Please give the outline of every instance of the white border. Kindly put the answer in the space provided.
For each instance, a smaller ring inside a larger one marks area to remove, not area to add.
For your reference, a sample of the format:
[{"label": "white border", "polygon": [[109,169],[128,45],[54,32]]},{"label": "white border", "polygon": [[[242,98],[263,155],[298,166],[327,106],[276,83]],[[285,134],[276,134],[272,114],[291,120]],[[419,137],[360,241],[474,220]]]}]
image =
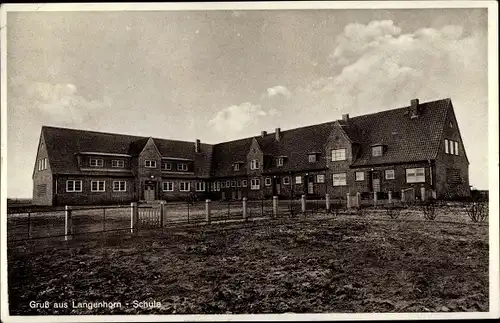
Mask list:
[{"label": "white border", "polygon": [[[37,4],[3,4],[0,11],[1,61],[1,77],[0,146],[1,152],[0,175],[1,190],[0,199],[0,214],[6,215],[7,175],[6,141],[7,133],[6,104],[6,63],[6,12],[25,11],[132,11],[146,10],[153,11],[178,10],[265,10],[302,9],[404,9],[417,8],[421,9],[432,8],[488,8],[488,44],[489,134],[489,173],[490,177],[489,190],[490,196],[489,239],[490,261],[489,265],[490,281],[490,311],[485,313],[392,313],[384,314],[366,313],[344,314],[298,314],[216,315],[187,315],[83,316],[8,316],[7,287],[5,283],[1,284],[1,319],[5,322],[73,322],[78,321],[95,322],[102,321],[109,322],[113,321],[134,322],[138,320],[147,322],[162,321],[225,321],[240,320],[253,321],[268,320],[272,321],[281,320],[313,321],[322,320],[350,320],[453,319],[480,318],[499,318],[499,271],[498,263],[499,239],[498,230],[499,226],[498,213],[499,208],[498,197],[499,190],[498,151],[498,40],[498,5],[496,1],[353,1],[344,2],[310,1],[308,2],[256,2],[234,3],[224,2],[202,3],[131,3]],[[6,241],[6,216],[1,216],[1,231],[0,242],[2,247],[0,256],[1,274],[1,282],[7,282]]]}]

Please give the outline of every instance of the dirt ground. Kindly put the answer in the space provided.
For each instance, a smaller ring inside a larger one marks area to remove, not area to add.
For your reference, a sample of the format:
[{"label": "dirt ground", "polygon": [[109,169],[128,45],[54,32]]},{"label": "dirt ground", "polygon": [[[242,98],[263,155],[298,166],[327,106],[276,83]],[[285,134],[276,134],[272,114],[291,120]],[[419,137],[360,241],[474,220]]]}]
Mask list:
[{"label": "dirt ground", "polygon": [[[234,224],[206,226],[188,229],[168,229],[162,235],[157,232],[144,232],[136,238],[124,233],[75,239],[66,246],[62,241],[50,247],[32,245],[10,247],[8,256],[9,302],[11,315],[64,314],[191,314],[244,313],[409,312],[488,311],[488,226],[483,224],[360,218],[355,216],[345,216],[332,219],[300,221],[295,220],[265,221],[255,224]],[[120,302],[121,306],[93,308],[73,308],[74,304],[84,302]],[[41,307],[48,301],[48,308],[31,308],[30,301],[35,301]],[[134,301],[150,302],[148,307],[136,307]],[[57,304],[66,304],[68,308],[53,308]]]}]

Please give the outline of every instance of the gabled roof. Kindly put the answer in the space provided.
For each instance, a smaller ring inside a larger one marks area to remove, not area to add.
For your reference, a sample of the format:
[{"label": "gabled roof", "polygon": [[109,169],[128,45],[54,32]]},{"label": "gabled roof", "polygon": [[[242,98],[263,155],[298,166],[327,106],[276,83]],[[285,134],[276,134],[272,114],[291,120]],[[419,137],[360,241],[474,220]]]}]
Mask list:
[{"label": "gabled roof", "polygon": [[[365,166],[381,164],[400,163],[429,160],[436,158],[441,142],[441,133],[444,126],[447,111],[451,103],[450,99],[419,103],[419,117],[410,119],[409,107],[405,107],[351,118],[347,122],[350,128],[358,129],[358,139],[352,141],[357,141],[360,145],[359,152],[351,166]],[[374,144],[386,145],[386,149],[382,156],[373,157],[371,147]]]},{"label": "gabled roof", "polygon": [[[73,129],[43,126],[42,129],[49,158],[50,165],[53,173],[76,174],[80,173],[75,155],[81,152],[87,152],[121,154],[134,156],[138,156],[150,138],[144,137]],[[194,142],[161,139],[153,138],[154,142],[162,156],[195,160],[197,163],[195,174],[199,176],[208,176],[210,171],[211,153],[212,152],[211,145],[205,144],[201,144],[201,152],[197,154],[194,149]]]},{"label": "gabled roof", "polygon": [[245,162],[252,142],[252,138],[246,138],[244,139],[236,140],[214,145],[213,147],[212,164],[212,175],[217,176],[231,176],[241,173],[233,171],[233,164],[241,161]]}]

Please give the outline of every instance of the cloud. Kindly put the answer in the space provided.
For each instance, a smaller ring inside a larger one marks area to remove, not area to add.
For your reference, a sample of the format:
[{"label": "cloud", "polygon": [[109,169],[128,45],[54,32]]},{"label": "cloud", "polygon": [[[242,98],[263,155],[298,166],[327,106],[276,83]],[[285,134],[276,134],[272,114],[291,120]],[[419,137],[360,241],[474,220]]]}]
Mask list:
[{"label": "cloud", "polygon": [[256,127],[259,120],[271,114],[275,115],[277,111],[264,111],[260,105],[256,105],[249,102],[246,102],[239,105],[232,105],[216,113],[216,115],[208,122],[218,132],[225,135],[228,138],[232,138],[236,135],[244,133],[249,133]]},{"label": "cloud", "polygon": [[277,86],[271,87],[267,89],[265,94],[263,96],[270,98],[274,97],[278,95],[281,95],[287,99],[289,99],[292,95],[291,91],[286,87],[281,85],[279,85]]}]

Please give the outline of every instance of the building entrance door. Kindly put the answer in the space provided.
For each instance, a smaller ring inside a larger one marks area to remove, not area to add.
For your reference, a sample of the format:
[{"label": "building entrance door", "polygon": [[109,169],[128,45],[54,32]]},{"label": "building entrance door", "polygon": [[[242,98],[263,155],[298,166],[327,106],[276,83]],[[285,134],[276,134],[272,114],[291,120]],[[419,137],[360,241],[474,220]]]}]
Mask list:
[{"label": "building entrance door", "polygon": [[240,201],[242,198],[242,192],[239,188],[238,192],[237,190],[238,198]]},{"label": "building entrance door", "polygon": [[281,194],[281,190],[280,179],[279,177],[273,177],[273,188],[272,192],[273,196],[276,196]]},{"label": "building entrance door", "polygon": [[380,190],[380,180],[379,173],[377,172],[372,172],[372,188],[374,192],[379,192]]},{"label": "building entrance door", "polygon": [[154,185],[146,185],[145,188],[144,193],[144,197],[146,201],[154,201],[155,199],[155,189]]},{"label": "building entrance door", "polygon": [[307,177],[307,188],[308,194],[314,194],[314,177],[315,176],[311,175]]},{"label": "building entrance door", "polygon": [[232,200],[235,200],[236,199],[236,195],[238,193],[234,190],[232,190]]}]

